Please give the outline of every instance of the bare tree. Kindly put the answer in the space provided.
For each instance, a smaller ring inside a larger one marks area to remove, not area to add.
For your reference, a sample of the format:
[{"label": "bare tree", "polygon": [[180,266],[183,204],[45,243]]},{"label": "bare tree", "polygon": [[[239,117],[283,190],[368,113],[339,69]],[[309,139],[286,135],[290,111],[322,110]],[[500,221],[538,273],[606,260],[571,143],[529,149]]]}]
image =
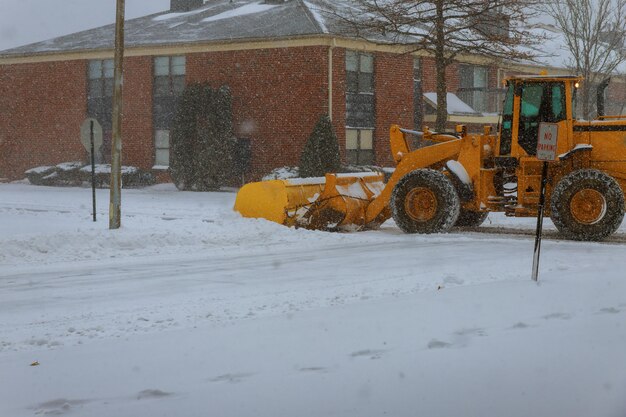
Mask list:
[{"label": "bare tree", "polygon": [[482,55],[496,59],[517,60],[531,59],[535,54],[532,48],[537,42],[537,36],[527,28],[526,22],[531,16],[536,0],[353,0],[347,8],[345,4],[333,8],[332,13],[340,19],[358,36],[383,43],[388,42],[407,46],[410,51],[424,50],[433,55],[435,61],[437,82],[437,109],[436,130],[444,131],[447,112],[446,91],[447,93],[446,69],[458,57],[465,54]]},{"label": "bare tree", "polygon": [[568,66],[578,74],[583,76],[585,80],[580,88],[581,117],[590,118],[594,107],[593,91],[600,81],[614,73],[619,65],[624,61],[624,35],[626,31],[626,0],[551,0],[546,6],[548,12],[554,19],[558,28],[562,31],[571,56]]}]

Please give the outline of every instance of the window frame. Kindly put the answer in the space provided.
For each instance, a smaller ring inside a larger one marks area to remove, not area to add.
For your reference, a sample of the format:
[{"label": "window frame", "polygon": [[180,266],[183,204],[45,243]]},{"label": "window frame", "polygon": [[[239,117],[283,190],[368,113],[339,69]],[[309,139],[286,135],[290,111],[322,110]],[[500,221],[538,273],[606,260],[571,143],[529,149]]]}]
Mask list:
[{"label": "window frame", "polygon": [[346,77],[345,81],[346,117],[346,126],[352,128],[360,128],[371,129],[375,127],[376,112],[375,103],[375,55],[369,53],[351,50],[346,50],[345,60],[345,64]]},{"label": "window frame", "polygon": [[103,130],[103,144],[100,150],[102,158],[102,162],[110,162],[111,150],[112,126],[113,96],[114,78],[114,63],[113,59],[91,59],[87,61],[86,70],[86,107],[85,111],[88,116],[97,120],[100,124]]},{"label": "window frame", "polygon": [[[87,67],[87,95],[88,99],[93,98],[104,98],[113,96],[114,65],[113,59],[97,59],[93,60],[88,60]],[[98,85],[98,95],[92,95],[92,87],[96,82]],[[93,67],[97,62],[99,65],[97,76],[93,76]],[[110,89],[106,85],[110,83]]]},{"label": "window frame", "polygon": [[[184,55],[173,55],[171,56],[155,56],[153,59],[153,68],[152,72],[153,84],[152,109],[153,115],[153,132],[154,162],[153,169],[167,169],[169,166],[169,160],[171,145],[171,122],[175,114],[179,99],[183,92],[186,85],[186,75],[187,57]],[[167,164],[163,164],[165,158],[158,155],[167,152]],[[162,142],[164,138],[162,135],[166,136],[166,147]]]},{"label": "window frame", "polygon": [[[457,94],[466,104],[479,113],[484,112],[488,109],[487,96],[489,85],[489,68],[485,66],[463,63],[459,65],[458,73],[459,77],[459,86],[457,90]],[[477,71],[484,71],[484,85],[480,86],[477,86]],[[471,87],[465,85],[464,80],[468,79],[467,75],[471,71]],[[464,93],[468,93],[472,97],[468,100],[464,99]]]},{"label": "window frame", "polygon": [[[346,128],[345,132],[346,138],[345,144],[346,156],[346,162],[350,165],[371,165],[375,164],[376,157],[375,152],[375,146],[374,129],[366,128],[367,129],[351,128]],[[351,132],[355,132],[356,134],[354,147],[349,144]],[[369,141],[369,147],[363,147],[364,143]],[[367,137],[364,137],[364,132],[368,132]]]}]

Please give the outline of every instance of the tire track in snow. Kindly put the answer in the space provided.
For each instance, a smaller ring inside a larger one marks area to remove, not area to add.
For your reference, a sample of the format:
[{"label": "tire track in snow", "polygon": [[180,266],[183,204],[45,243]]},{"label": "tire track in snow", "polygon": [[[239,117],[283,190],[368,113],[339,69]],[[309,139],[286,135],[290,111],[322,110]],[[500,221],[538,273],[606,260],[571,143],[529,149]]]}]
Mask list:
[{"label": "tire track in snow", "polygon": [[[173,326],[193,326],[202,322],[226,322],[270,315],[283,315],[315,308],[324,308],[389,296],[400,296],[437,287],[445,277],[440,274],[441,264],[435,261],[442,246],[459,248],[455,253],[462,257],[473,256],[474,250],[466,239],[456,242],[448,237],[410,242],[404,237],[398,241],[377,245],[369,243],[300,248],[271,247],[269,251],[257,249],[256,253],[226,252],[176,260],[151,257],[137,262],[118,265],[114,259],[97,269],[90,267],[82,270],[69,264],[71,271],[46,271],[25,273],[0,280],[0,304],[4,305],[0,317],[0,331],[5,345],[15,349],[38,349],[95,338],[125,336],[138,332],[161,331]],[[490,281],[494,278],[482,277],[479,282]],[[464,279],[456,282],[469,284],[473,281]],[[321,273],[320,268],[334,273]],[[399,261],[389,263],[392,256]],[[511,279],[503,275],[498,279]]]}]

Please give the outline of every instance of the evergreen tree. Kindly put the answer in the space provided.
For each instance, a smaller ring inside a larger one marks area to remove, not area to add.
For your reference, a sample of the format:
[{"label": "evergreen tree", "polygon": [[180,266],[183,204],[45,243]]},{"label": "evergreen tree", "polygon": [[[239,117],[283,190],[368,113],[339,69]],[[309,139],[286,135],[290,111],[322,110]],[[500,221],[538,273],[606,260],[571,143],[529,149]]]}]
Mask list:
[{"label": "evergreen tree", "polygon": [[194,84],[187,87],[181,97],[176,115],[173,122],[171,136],[170,173],[174,182],[179,189],[202,191],[218,189],[221,185],[226,185],[232,177],[235,142],[232,127],[232,100],[230,91],[226,86],[214,91],[208,84]]},{"label": "evergreen tree", "polygon": [[318,121],[302,152],[299,167],[300,177],[312,177],[323,176],[327,173],[332,173],[340,171],[340,158],[338,141],[330,120],[327,115],[323,115]]}]

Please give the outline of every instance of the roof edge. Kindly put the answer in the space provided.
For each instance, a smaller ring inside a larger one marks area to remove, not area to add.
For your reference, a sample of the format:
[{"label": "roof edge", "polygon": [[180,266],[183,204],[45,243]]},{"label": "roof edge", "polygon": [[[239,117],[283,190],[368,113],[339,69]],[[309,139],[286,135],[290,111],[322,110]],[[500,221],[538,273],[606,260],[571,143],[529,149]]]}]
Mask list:
[{"label": "roof edge", "polygon": [[322,25],[315,16],[313,12],[309,7],[306,1],[307,0],[298,0],[299,6],[300,7],[304,10],[307,17],[318,29],[320,34],[329,34],[329,33],[326,28],[322,26]]}]

